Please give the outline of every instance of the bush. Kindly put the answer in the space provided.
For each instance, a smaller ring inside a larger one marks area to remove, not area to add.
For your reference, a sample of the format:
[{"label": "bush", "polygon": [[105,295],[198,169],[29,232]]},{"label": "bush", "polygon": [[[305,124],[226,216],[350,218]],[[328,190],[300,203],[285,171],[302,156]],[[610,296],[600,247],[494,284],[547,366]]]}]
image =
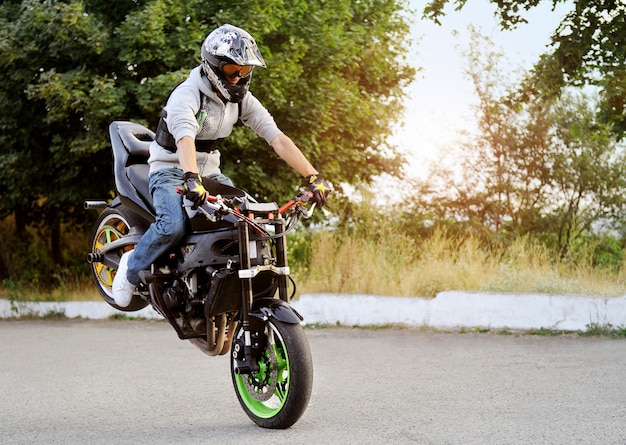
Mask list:
[{"label": "bush", "polygon": [[30,228],[23,234],[16,234],[13,228],[13,222],[10,217],[0,223],[0,229],[4,234],[0,241],[0,277],[6,292],[25,294],[50,292],[56,289],[63,289],[80,285],[88,279],[90,271],[85,259],[89,248],[89,234],[66,229],[62,231],[63,263],[59,265],[53,261],[49,246],[49,240],[36,229]]}]

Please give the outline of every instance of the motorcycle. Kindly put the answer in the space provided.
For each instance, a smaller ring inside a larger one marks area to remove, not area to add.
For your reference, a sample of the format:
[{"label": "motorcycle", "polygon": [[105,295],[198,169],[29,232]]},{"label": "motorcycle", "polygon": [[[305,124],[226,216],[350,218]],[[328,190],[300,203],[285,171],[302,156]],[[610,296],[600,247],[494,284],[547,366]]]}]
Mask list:
[{"label": "motorcycle", "polygon": [[308,206],[310,195],[303,191],[281,207],[274,203],[258,202],[242,190],[203,178],[203,185],[210,195],[205,204],[189,217],[190,229],[179,247],[160,258],[149,270],[140,272],[141,281],[128,307],[117,307],[112,296],[112,283],[122,254],[132,249],[156,217],[148,187],[148,165],[149,147],[154,138],[154,132],[136,123],[115,120],[109,127],[114,163],[114,172],[117,195],[111,202],[96,200],[85,201],[85,208],[100,211],[91,240],[91,250],[87,256],[94,282],[101,296],[110,305],[124,312],[137,311],[150,305],[169,322],[182,340],[187,340],[209,356],[230,355],[231,378],[238,400],[248,417],[262,428],[289,428],[302,416],[310,400],[313,378],[313,368],[310,348],[301,324],[303,318],[289,303],[296,288],[287,263],[286,235],[299,219],[310,217],[316,205]]}]

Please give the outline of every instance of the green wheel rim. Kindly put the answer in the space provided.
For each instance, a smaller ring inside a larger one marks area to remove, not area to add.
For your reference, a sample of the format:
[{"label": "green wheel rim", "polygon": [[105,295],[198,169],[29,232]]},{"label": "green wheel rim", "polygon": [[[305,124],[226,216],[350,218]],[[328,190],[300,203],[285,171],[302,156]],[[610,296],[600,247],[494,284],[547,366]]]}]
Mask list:
[{"label": "green wheel rim", "polygon": [[[259,360],[260,372],[247,375],[239,375],[235,376],[236,387],[244,403],[251,413],[260,418],[271,418],[281,411],[287,399],[290,383],[290,374],[289,359],[286,353],[283,341],[277,331],[273,330],[273,334],[277,339],[277,343],[270,345],[274,354],[270,354],[267,349]],[[276,385],[269,399],[265,401],[258,400],[255,394],[251,393],[248,388],[251,382],[263,382],[267,380],[272,386]],[[276,367],[274,376],[270,375]],[[272,381],[275,377],[276,382]]]}]

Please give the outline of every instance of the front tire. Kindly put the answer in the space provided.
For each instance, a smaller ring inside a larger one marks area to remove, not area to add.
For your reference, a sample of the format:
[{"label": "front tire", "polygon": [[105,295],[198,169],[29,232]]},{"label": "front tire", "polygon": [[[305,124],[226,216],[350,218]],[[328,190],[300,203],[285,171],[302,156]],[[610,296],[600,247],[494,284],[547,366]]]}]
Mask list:
[{"label": "front tire", "polygon": [[[107,208],[101,212],[97,221],[91,240],[91,252],[96,254],[104,247],[108,244],[121,238],[128,234],[130,230],[130,225],[124,215],[115,208]],[[140,310],[147,306],[148,302],[143,299],[136,293],[128,307],[121,307],[115,304],[112,293],[112,284],[117,270],[99,262],[92,262],[91,267],[92,276],[95,285],[100,295],[108,304],[117,309],[123,311],[128,312]],[[124,249],[120,249],[118,253],[119,257],[133,248],[129,247]]]},{"label": "front tire", "polygon": [[275,429],[285,429],[291,427],[302,415],[306,409],[310,398],[313,379],[313,366],[309,345],[301,325],[284,323],[272,318],[265,323],[266,346],[256,358],[260,369],[257,373],[238,375],[235,371],[238,362],[232,356],[243,334],[243,330],[240,324],[232,344],[231,357],[231,375],[236,394],[243,409],[251,420],[261,427]]}]

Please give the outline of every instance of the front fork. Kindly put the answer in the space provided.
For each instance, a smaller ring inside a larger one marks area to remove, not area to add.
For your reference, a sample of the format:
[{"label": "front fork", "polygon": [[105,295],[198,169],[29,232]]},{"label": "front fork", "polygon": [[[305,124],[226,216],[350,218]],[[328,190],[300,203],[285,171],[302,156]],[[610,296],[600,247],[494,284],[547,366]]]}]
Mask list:
[{"label": "front fork", "polygon": [[[243,342],[237,340],[233,354],[233,358],[237,360],[237,366],[235,372],[239,374],[247,374],[259,372],[259,367],[254,354],[259,351],[263,327],[259,326],[259,321],[265,322],[270,316],[292,323],[298,323],[303,319],[288,304],[290,297],[288,293],[288,277],[285,273],[277,275],[279,300],[270,298],[264,299],[262,307],[253,309],[253,291],[252,276],[240,278],[242,286],[242,312],[241,316],[243,333]],[[288,266],[286,243],[284,234],[286,221],[281,218],[272,221],[277,236],[275,240],[276,258],[276,267],[280,270],[285,270]],[[240,220],[237,224],[240,261],[240,268],[244,270],[251,270],[249,225],[245,222]]]},{"label": "front fork", "polygon": [[[253,353],[252,336],[250,326],[250,313],[252,306],[253,298],[252,277],[242,278],[242,311],[243,345],[244,351],[235,351],[238,356],[243,352],[243,360],[239,357],[235,357],[237,360],[237,366],[235,370],[236,374],[248,374],[259,371],[259,367],[257,363],[253,358]],[[248,224],[243,221],[237,222],[239,249],[240,268],[246,270],[250,270],[251,266]],[[236,344],[241,344],[238,340]]]},{"label": "front fork", "polygon": [[[286,242],[286,237],[284,234],[286,221],[283,218],[276,220],[275,229],[276,235],[280,235],[275,239],[276,259],[277,266],[281,268],[287,268],[288,264]],[[278,275],[278,283],[279,299],[287,303],[290,303],[290,296],[288,293],[288,275]]]}]

